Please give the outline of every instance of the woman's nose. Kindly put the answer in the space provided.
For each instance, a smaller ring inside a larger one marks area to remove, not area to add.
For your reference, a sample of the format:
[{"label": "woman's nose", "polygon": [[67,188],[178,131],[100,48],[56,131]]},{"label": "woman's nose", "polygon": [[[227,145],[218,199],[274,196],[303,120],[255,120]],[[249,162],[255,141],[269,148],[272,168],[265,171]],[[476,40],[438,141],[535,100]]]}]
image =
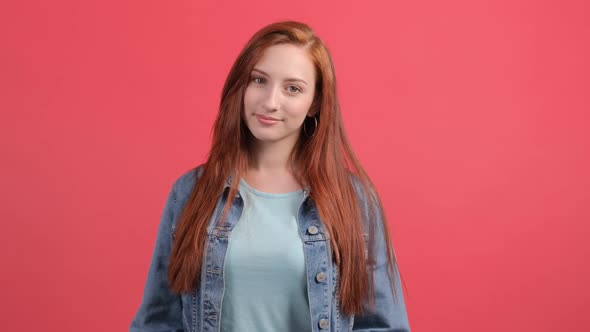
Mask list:
[{"label": "woman's nose", "polygon": [[274,110],[278,109],[281,101],[281,94],[280,87],[276,86],[269,86],[264,97],[264,106],[270,110]]}]

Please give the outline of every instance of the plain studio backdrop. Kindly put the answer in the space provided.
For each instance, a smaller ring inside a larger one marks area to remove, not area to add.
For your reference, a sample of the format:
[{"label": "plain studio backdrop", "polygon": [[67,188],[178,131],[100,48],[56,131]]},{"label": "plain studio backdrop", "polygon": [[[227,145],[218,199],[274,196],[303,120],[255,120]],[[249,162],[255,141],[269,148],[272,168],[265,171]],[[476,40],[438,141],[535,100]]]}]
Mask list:
[{"label": "plain studio backdrop", "polygon": [[590,331],[589,224],[590,220],[589,9],[586,1],[488,1],[460,0],[436,1],[60,1],[4,1],[0,6],[0,129],[1,141],[0,319],[2,331],[126,331],[139,304],[166,195],[176,177],[203,161],[211,143],[211,127],[216,116],[223,81],[240,50],[254,32],[270,22],[287,19],[306,21],[326,42],[334,58],[344,121],[354,148],[382,194],[404,282],[412,332],[435,331],[471,332],[504,331]]}]

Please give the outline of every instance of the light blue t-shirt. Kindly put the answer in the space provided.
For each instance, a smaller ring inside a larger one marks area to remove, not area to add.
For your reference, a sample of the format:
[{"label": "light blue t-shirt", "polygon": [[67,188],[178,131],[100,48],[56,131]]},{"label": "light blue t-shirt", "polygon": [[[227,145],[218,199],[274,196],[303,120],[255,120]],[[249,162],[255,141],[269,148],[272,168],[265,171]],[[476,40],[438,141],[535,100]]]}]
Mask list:
[{"label": "light blue t-shirt", "polygon": [[279,194],[267,193],[254,189],[241,178],[240,185],[240,192],[244,201],[244,209],[238,222],[230,234],[224,266],[225,285],[221,310],[221,332],[242,332],[246,331],[267,332],[299,332],[311,330],[311,323],[306,280],[306,272],[302,239],[299,234],[296,220],[299,206],[303,198],[303,190]]}]

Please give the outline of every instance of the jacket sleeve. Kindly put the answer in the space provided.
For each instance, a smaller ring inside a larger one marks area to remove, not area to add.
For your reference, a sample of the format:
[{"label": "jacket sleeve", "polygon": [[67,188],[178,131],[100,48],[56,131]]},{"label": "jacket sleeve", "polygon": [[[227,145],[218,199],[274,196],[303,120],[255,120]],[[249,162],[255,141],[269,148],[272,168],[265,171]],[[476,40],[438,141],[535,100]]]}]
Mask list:
[{"label": "jacket sleeve", "polygon": [[176,186],[178,181],[176,181],[169,192],[161,218],[158,229],[153,253],[146,280],[141,303],[130,325],[130,332],[176,332],[183,331],[182,316],[182,307],[181,296],[170,292],[167,275],[172,244],[172,232],[171,228],[177,203]]},{"label": "jacket sleeve", "polygon": [[[376,263],[373,267],[374,288],[375,300],[375,311],[371,311],[367,305],[363,305],[363,313],[354,317],[353,331],[376,332],[410,332],[410,328],[403,294],[397,264],[394,258],[394,276],[391,275],[388,262],[386,245],[390,246],[393,253],[393,248],[392,243],[385,243],[384,230],[380,210],[374,207],[375,225],[375,232],[372,238],[374,243],[374,255]],[[365,199],[365,211],[367,211],[367,202]],[[391,283],[392,279],[394,283],[393,287]],[[395,294],[392,292],[395,286]]]}]

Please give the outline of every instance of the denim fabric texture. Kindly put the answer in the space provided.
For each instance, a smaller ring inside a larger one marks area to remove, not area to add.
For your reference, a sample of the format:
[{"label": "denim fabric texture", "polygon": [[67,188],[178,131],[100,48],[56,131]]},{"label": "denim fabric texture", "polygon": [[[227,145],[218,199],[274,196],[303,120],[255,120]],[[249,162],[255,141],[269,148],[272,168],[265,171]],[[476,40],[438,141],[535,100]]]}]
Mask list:
[{"label": "denim fabric texture", "polygon": [[[174,331],[197,332],[218,332],[220,327],[221,310],[224,288],[224,261],[228,245],[228,239],[242,212],[243,200],[239,193],[233,198],[227,220],[224,225],[219,224],[219,219],[232,182],[232,175],[227,179],[224,193],[218,200],[207,230],[207,237],[199,287],[195,287],[190,293],[174,294],[170,291],[167,277],[168,265],[178,219],[203,169],[203,164],[182,174],[174,183],[168,195],[161,218],[141,303],[130,325],[130,332],[169,332]],[[392,276],[388,271],[386,247],[383,235],[382,220],[379,219],[374,237],[369,237],[367,225],[363,224],[363,233],[366,249],[374,245],[376,263],[374,270],[375,311],[366,310],[360,315],[345,315],[339,308],[338,269],[332,258],[330,236],[324,229],[313,200],[309,198],[309,186],[304,191],[304,199],[300,207],[297,222],[303,243],[307,277],[307,287],[311,318],[308,331],[319,332],[371,331],[388,332],[409,332],[410,329],[398,271]],[[360,208],[368,215],[367,199],[361,195],[364,206]],[[390,279],[395,277],[396,300],[391,287]],[[360,194],[360,185],[353,176],[353,182]],[[374,238],[374,243],[369,243],[369,238]]]}]

